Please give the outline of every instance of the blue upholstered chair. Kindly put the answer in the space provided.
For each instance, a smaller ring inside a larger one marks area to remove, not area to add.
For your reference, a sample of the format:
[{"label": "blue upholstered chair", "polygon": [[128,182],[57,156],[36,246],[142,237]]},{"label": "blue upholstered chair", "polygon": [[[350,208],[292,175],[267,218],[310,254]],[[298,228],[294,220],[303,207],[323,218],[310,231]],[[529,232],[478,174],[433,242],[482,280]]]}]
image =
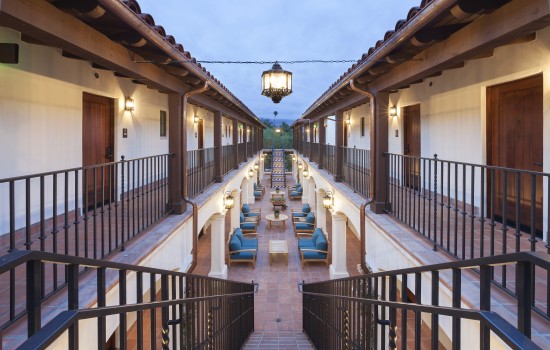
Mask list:
[{"label": "blue upholstered chair", "polygon": [[245,217],[246,218],[254,217],[258,219],[257,220],[259,223],[261,220],[261,208],[259,209],[251,209],[249,205],[248,204],[244,204],[241,209],[241,210]]},{"label": "blue upholstered chair", "polygon": [[298,245],[298,249],[302,265],[308,262],[325,262],[328,266],[329,262],[329,242],[327,237],[324,233],[321,228],[316,228],[313,233],[299,233]]},{"label": "blue upholstered chair", "polygon": [[266,189],[260,186],[256,183],[254,183],[254,197],[257,199],[261,199]]},{"label": "blue upholstered chair", "polygon": [[228,266],[235,262],[243,262],[252,263],[253,267],[255,268],[257,257],[258,241],[257,237],[257,233],[253,233],[243,234],[243,232],[240,228],[236,228],[230,236],[228,240]]},{"label": "blue upholstered chair", "polygon": [[299,186],[296,186],[294,190],[289,189],[289,197],[291,200],[294,199],[302,199],[303,189],[300,184]]},{"label": "blue upholstered chair", "polygon": [[303,220],[293,222],[294,226],[294,231],[296,235],[299,233],[312,233],[315,229],[315,218],[316,220],[314,213],[310,212],[309,212]]},{"label": "blue upholstered chair", "polygon": [[293,220],[294,220],[294,218],[302,217],[306,217],[311,211],[311,208],[309,204],[307,202],[301,209],[297,210],[295,209],[291,210],[291,212]]},{"label": "blue upholstered chair", "polygon": [[240,227],[242,231],[247,233],[256,232],[258,223],[257,218],[253,217],[246,218],[241,210],[240,217]]}]

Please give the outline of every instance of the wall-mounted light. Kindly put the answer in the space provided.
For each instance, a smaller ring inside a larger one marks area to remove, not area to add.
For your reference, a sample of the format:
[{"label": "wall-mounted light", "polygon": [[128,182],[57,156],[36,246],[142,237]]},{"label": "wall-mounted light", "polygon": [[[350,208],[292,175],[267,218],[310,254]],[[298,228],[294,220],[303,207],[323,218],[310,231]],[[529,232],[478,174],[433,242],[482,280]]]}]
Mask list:
[{"label": "wall-mounted light", "polygon": [[254,174],[254,171],[251,167],[248,171],[248,175],[251,179],[252,178]]},{"label": "wall-mounted light", "polygon": [[226,209],[230,209],[233,208],[234,204],[234,198],[231,194],[231,192],[227,191],[224,195],[224,204]]},{"label": "wall-mounted light", "polygon": [[314,124],[313,125],[313,129],[317,129],[317,123],[316,123]]},{"label": "wall-mounted light", "polygon": [[125,99],[124,110],[127,111],[134,111],[135,107],[135,105],[134,100],[129,97],[126,97]]},{"label": "wall-mounted light", "polygon": [[264,160],[265,158],[265,154],[262,153],[261,155],[261,159]]},{"label": "wall-mounted light", "polygon": [[239,124],[239,129],[243,129],[244,128],[243,124]]},{"label": "wall-mounted light", "polygon": [[199,117],[198,116],[194,116],[193,120],[195,124],[198,124],[199,122]]},{"label": "wall-mounted light", "polygon": [[309,133],[310,132],[310,128],[308,127],[305,128],[306,133]]},{"label": "wall-mounted light", "polygon": [[292,155],[292,161],[296,161],[296,159],[297,159],[295,155]]},{"label": "wall-mounted light", "polygon": [[300,171],[303,167],[303,164],[302,163],[298,163],[298,168]]},{"label": "wall-mounted light", "polygon": [[346,123],[348,126],[351,125],[351,120],[349,116],[346,120]]},{"label": "wall-mounted light", "polygon": [[389,116],[393,118],[397,117],[397,110],[396,106],[391,106],[389,109]]},{"label": "wall-mounted light", "polygon": [[304,178],[307,178],[309,174],[308,170],[306,169],[304,169],[302,173],[303,173]]},{"label": "wall-mounted light", "polygon": [[253,166],[254,170],[258,170],[259,168],[258,162],[257,164],[256,162]]},{"label": "wall-mounted light", "polygon": [[331,191],[327,191],[326,190],[325,195],[323,198],[323,204],[324,208],[331,209],[333,205],[333,194]]}]

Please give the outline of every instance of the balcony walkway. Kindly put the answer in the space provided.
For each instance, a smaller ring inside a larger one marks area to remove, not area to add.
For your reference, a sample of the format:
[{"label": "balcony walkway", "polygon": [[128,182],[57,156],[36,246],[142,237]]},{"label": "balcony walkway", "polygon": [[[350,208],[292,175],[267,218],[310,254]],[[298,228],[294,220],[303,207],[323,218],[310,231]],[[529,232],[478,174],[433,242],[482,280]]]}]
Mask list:
[{"label": "balcony walkway", "polygon": [[[254,281],[260,284],[259,291],[255,298],[255,332],[249,339],[244,349],[314,349],[307,338],[302,332],[302,295],[298,292],[297,283],[301,281],[310,282],[320,281],[329,279],[329,267],[323,263],[310,263],[302,267],[297,249],[297,239],[294,234],[291,219],[287,219],[284,226],[279,223],[275,223],[269,228],[265,216],[274,212],[270,202],[268,181],[263,182],[266,192],[261,200],[256,202],[251,208],[262,208],[262,219],[258,228],[259,236],[259,246],[258,259],[255,270],[250,264],[239,263],[233,264],[228,269],[228,279],[246,282]],[[198,265],[192,273],[206,276],[210,270],[210,253],[211,247],[210,232],[208,229],[199,240],[198,251]],[[347,266],[350,276],[359,275],[358,266],[360,262],[360,242],[349,229],[347,235]],[[268,244],[271,239],[287,240],[289,249],[288,260],[288,267],[283,257],[277,256],[269,266]],[[299,209],[303,205],[300,200],[287,201],[288,208],[282,213],[290,216],[291,209]],[[327,230],[331,241],[331,225],[330,214],[327,218]],[[230,231],[230,215],[226,214],[226,232]]]}]

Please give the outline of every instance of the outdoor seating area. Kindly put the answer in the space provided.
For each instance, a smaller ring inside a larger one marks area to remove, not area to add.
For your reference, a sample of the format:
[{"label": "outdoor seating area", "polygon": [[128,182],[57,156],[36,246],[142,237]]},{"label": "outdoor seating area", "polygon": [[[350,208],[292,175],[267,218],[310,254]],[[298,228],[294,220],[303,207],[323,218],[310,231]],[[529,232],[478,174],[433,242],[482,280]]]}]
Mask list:
[{"label": "outdoor seating area", "polygon": [[297,199],[301,199],[303,194],[303,189],[300,183],[297,186],[288,188],[288,195],[290,200]]},{"label": "outdoor seating area", "polygon": [[254,269],[256,265],[258,246],[258,233],[244,233],[240,228],[236,228],[229,237],[227,244],[227,252],[228,257],[227,262],[228,266],[231,266],[231,263],[242,262],[251,263]]}]

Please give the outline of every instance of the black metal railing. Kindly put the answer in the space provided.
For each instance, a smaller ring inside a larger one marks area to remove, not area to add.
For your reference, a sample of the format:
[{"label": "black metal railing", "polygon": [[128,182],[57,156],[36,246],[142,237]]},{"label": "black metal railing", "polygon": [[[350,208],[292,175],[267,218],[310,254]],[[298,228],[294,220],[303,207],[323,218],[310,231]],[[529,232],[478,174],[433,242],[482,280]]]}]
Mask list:
[{"label": "black metal railing", "polygon": [[[546,345],[544,337],[537,337],[538,345],[530,340],[532,333],[532,313],[534,276],[532,272],[535,268],[550,272],[550,257],[544,253],[514,253],[505,255],[383,272],[333,281],[301,284],[303,295],[303,329],[318,349],[394,349],[399,348],[440,349],[441,333],[446,333],[454,349],[461,349],[468,345],[461,343],[471,340],[470,344],[489,350],[491,333],[513,349],[536,349]],[[516,311],[517,319],[513,320],[508,314],[504,317],[492,311],[492,298],[495,287],[490,284],[491,270],[502,265],[515,268],[519,271],[514,282],[518,285],[515,302],[506,303],[508,308]],[[462,307],[462,277],[470,269],[479,269],[478,281],[474,282],[479,292],[479,309],[466,309]],[[441,279],[444,275],[452,279],[450,301],[440,298],[442,285]],[[461,337],[466,326],[468,338]],[[543,294],[548,295],[548,287],[545,283]],[[542,327],[548,321],[542,320]]]},{"label": "black metal railing", "polygon": [[319,154],[319,144],[317,143],[311,143],[311,153],[310,161],[318,164],[320,163]]},{"label": "black metal railing", "polygon": [[322,162],[322,167],[328,171],[329,173],[334,174],[336,173],[335,156],[336,158],[336,146],[332,145],[325,144],[321,146],[324,147],[324,155],[323,159],[319,160]]},{"label": "black metal railing", "polygon": [[[389,213],[434,243],[434,248],[442,249],[461,260],[524,251],[541,251],[550,252],[550,246],[540,238],[543,228],[543,183],[548,183],[549,174],[507,168],[449,161],[432,158],[422,158],[391,154],[386,154],[389,172],[387,187],[389,203]],[[515,271],[505,266],[493,270],[494,281],[510,293],[516,292],[514,284],[508,282],[514,278]],[[550,220],[550,207],[547,206],[546,220]],[[544,276],[545,283],[550,282],[550,276]]]},{"label": "black metal railing", "polygon": [[243,143],[238,143],[237,146],[237,152],[238,150],[237,156],[238,162],[239,164],[245,162],[246,160],[246,145]]},{"label": "black metal railing", "polygon": [[[5,179],[0,180],[0,249],[4,252],[11,252],[19,250],[36,250],[97,259],[101,259],[118,250],[123,250],[126,242],[170,212],[168,205],[169,199],[170,179],[168,170],[173,154],[155,156],[129,160],[110,163]],[[66,280],[65,271],[54,268],[42,292],[43,296],[56,291]],[[14,294],[15,290],[10,290],[10,295]]]},{"label": "black metal railing", "polygon": [[187,175],[188,179],[188,193],[189,197],[193,197],[203,192],[205,188],[214,182],[215,178],[215,168],[214,170],[215,155],[214,148],[207,148],[187,152],[187,163],[188,171]]},{"label": "black metal railing", "polygon": [[[106,317],[117,317],[120,348],[152,349],[156,347],[164,349],[239,349],[254,329],[254,295],[257,284],[236,282],[165,270],[55,254],[29,251],[17,251],[0,258],[0,281],[11,271],[16,270],[28,278],[18,284],[18,296],[13,302],[22,304],[20,313],[26,320],[27,338],[19,349],[45,349],[67,331],[69,348],[78,350],[80,334],[97,334],[96,344],[80,344],[80,348],[103,348],[110,336],[107,332]],[[44,267],[53,264],[67,270],[66,304],[54,303],[55,308],[42,298],[40,292],[43,282],[39,277]],[[88,308],[78,306],[91,304],[94,300],[82,300],[85,290],[92,290],[91,298],[97,300],[97,306]],[[1,329],[4,336],[9,337],[11,321],[3,319]],[[118,286],[118,293],[113,300],[108,300],[107,291],[114,286]],[[79,320],[96,319],[93,323],[88,322],[84,328]],[[82,275],[78,273],[85,266],[89,271]],[[51,320],[42,325],[43,319]],[[51,312],[56,314],[42,314]]]},{"label": "black metal railing", "polygon": [[342,147],[343,160],[342,169],[342,181],[346,183],[356,192],[367,198],[370,198],[370,150],[354,148]]},{"label": "black metal railing", "polygon": [[235,149],[234,145],[227,145],[222,147],[221,172],[223,176],[229,172],[229,171],[233,170],[235,166],[234,161],[233,155],[235,151]]}]

